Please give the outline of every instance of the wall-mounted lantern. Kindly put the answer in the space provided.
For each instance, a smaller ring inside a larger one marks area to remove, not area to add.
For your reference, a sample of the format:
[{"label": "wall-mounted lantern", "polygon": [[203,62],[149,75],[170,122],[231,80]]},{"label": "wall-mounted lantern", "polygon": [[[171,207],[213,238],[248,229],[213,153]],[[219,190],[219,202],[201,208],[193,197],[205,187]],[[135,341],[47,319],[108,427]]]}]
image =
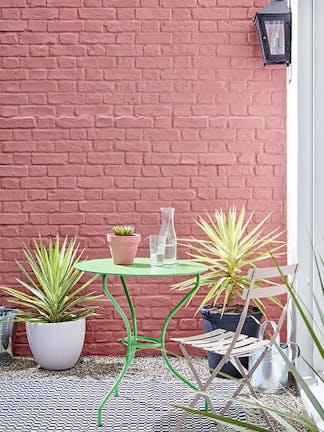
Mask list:
[{"label": "wall-mounted lantern", "polygon": [[264,62],[264,65],[269,64],[285,64],[288,66],[291,62],[291,12],[289,9],[285,0],[273,0],[260,11],[256,13],[254,20],[256,30]]}]

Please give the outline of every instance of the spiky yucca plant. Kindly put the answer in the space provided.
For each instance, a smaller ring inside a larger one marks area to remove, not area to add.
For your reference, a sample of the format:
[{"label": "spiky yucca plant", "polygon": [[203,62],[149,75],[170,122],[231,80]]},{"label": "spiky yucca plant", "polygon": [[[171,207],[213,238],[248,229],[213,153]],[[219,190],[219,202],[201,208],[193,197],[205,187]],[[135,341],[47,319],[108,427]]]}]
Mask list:
[{"label": "spiky yucca plant", "polygon": [[114,226],[113,229],[113,233],[118,236],[129,236],[133,235],[135,228],[132,226]]},{"label": "spiky yucca plant", "polygon": [[40,235],[38,242],[34,240],[34,253],[25,246],[23,251],[26,261],[30,268],[27,270],[20,262],[16,261],[19,269],[26,280],[15,278],[24,289],[24,291],[7,287],[0,287],[3,291],[11,296],[9,302],[28,309],[22,311],[15,317],[15,321],[25,321],[39,323],[55,323],[75,320],[95,314],[95,310],[98,306],[85,304],[99,301],[103,297],[94,292],[84,293],[85,289],[95,280],[96,275],[77,287],[79,281],[84,273],[74,268],[75,264],[80,261],[84,251],[79,252],[79,245],[74,237],[69,243],[66,237],[61,246],[59,235],[54,242],[50,239],[47,249]]},{"label": "spiky yucca plant", "polygon": [[[189,239],[184,239],[181,244],[186,246],[193,261],[205,264],[209,267],[209,271],[201,276],[200,287],[208,287],[208,292],[202,302],[200,307],[211,302],[215,306],[220,297],[224,295],[222,312],[237,304],[237,296],[241,297],[243,290],[248,289],[250,281],[246,278],[246,269],[272,257],[277,258],[283,255],[286,243],[280,240],[282,233],[276,229],[268,233],[264,233],[263,226],[269,218],[270,214],[252,229],[248,231],[254,212],[245,220],[245,208],[243,207],[238,215],[235,207],[230,207],[227,215],[221,210],[216,210],[213,217],[207,213],[206,219],[199,217],[196,223],[207,236],[209,240]],[[174,285],[174,289],[187,290],[193,287],[195,279],[190,279]],[[255,299],[256,306],[264,313],[264,308],[261,302]],[[274,303],[281,304],[276,298],[272,298]]]}]

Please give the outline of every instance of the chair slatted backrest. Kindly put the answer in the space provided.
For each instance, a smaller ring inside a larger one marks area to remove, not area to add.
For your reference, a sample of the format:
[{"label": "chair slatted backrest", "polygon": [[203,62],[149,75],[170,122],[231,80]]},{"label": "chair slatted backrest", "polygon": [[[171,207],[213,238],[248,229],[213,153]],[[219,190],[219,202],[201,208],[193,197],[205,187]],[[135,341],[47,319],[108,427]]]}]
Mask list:
[{"label": "chair slatted backrest", "polygon": [[[258,268],[249,269],[247,278],[250,279],[249,289],[243,292],[242,297],[248,303],[255,298],[267,298],[287,294],[287,302],[283,308],[277,324],[277,327],[273,335],[273,340],[275,340],[280,331],[287,313],[289,301],[290,299],[289,290],[286,284],[287,282],[293,289],[298,268],[298,264],[294,264],[292,265],[278,267]],[[274,279],[280,278],[280,282],[286,282],[286,283],[281,283],[263,287],[254,287],[256,281]]]},{"label": "chair slatted backrest", "polygon": [[[256,268],[250,269],[247,276],[250,281],[250,285],[249,289],[244,291],[242,295],[242,299],[246,300],[249,296],[250,299],[257,298],[264,298],[282,295],[283,294],[288,294],[289,291],[287,285],[284,283],[262,287],[255,288],[254,285],[256,280],[279,278],[282,280],[284,276],[289,284],[290,283],[293,287],[298,266],[296,263],[292,265],[284,266],[280,267]],[[290,280],[288,278],[290,275]]]},{"label": "chair slatted backrest", "polygon": [[[253,298],[263,298],[276,296],[287,293],[289,298],[289,290],[285,284],[273,285],[265,287],[254,287],[256,280],[267,280],[273,278],[278,278],[282,281],[283,277],[287,278],[289,275],[292,279],[288,282],[293,286],[298,266],[297,263],[293,265],[279,267],[280,269],[276,267],[266,268],[254,268],[249,270],[247,276],[250,281],[249,289],[243,291],[242,298],[245,302],[238,325],[236,329],[235,335],[224,357],[228,358],[240,335],[246,318],[248,314],[248,310],[250,303]],[[278,322],[277,327],[273,335],[272,340],[275,340],[281,329],[286,315],[289,301],[288,299],[283,309]]]}]

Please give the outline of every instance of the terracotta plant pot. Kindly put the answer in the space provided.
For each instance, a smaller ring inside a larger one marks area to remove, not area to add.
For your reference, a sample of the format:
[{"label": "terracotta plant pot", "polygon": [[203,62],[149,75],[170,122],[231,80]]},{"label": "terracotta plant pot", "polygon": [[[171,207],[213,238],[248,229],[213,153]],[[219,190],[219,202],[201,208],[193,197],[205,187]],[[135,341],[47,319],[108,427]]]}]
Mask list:
[{"label": "terracotta plant pot", "polygon": [[141,234],[135,234],[128,236],[120,236],[113,234],[107,234],[107,241],[108,241],[112,257],[114,264],[127,265],[133,264],[141,237]]}]

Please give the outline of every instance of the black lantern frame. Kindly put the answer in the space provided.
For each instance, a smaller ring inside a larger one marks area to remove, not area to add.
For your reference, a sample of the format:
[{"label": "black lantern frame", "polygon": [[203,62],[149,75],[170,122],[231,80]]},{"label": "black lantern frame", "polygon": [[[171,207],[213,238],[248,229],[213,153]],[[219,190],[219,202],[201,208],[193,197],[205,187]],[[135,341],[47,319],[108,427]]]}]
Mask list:
[{"label": "black lantern frame", "polygon": [[285,64],[288,66],[291,62],[291,12],[289,9],[285,0],[273,0],[260,11],[255,13],[254,23],[256,30],[264,62],[264,66],[271,64]]}]

